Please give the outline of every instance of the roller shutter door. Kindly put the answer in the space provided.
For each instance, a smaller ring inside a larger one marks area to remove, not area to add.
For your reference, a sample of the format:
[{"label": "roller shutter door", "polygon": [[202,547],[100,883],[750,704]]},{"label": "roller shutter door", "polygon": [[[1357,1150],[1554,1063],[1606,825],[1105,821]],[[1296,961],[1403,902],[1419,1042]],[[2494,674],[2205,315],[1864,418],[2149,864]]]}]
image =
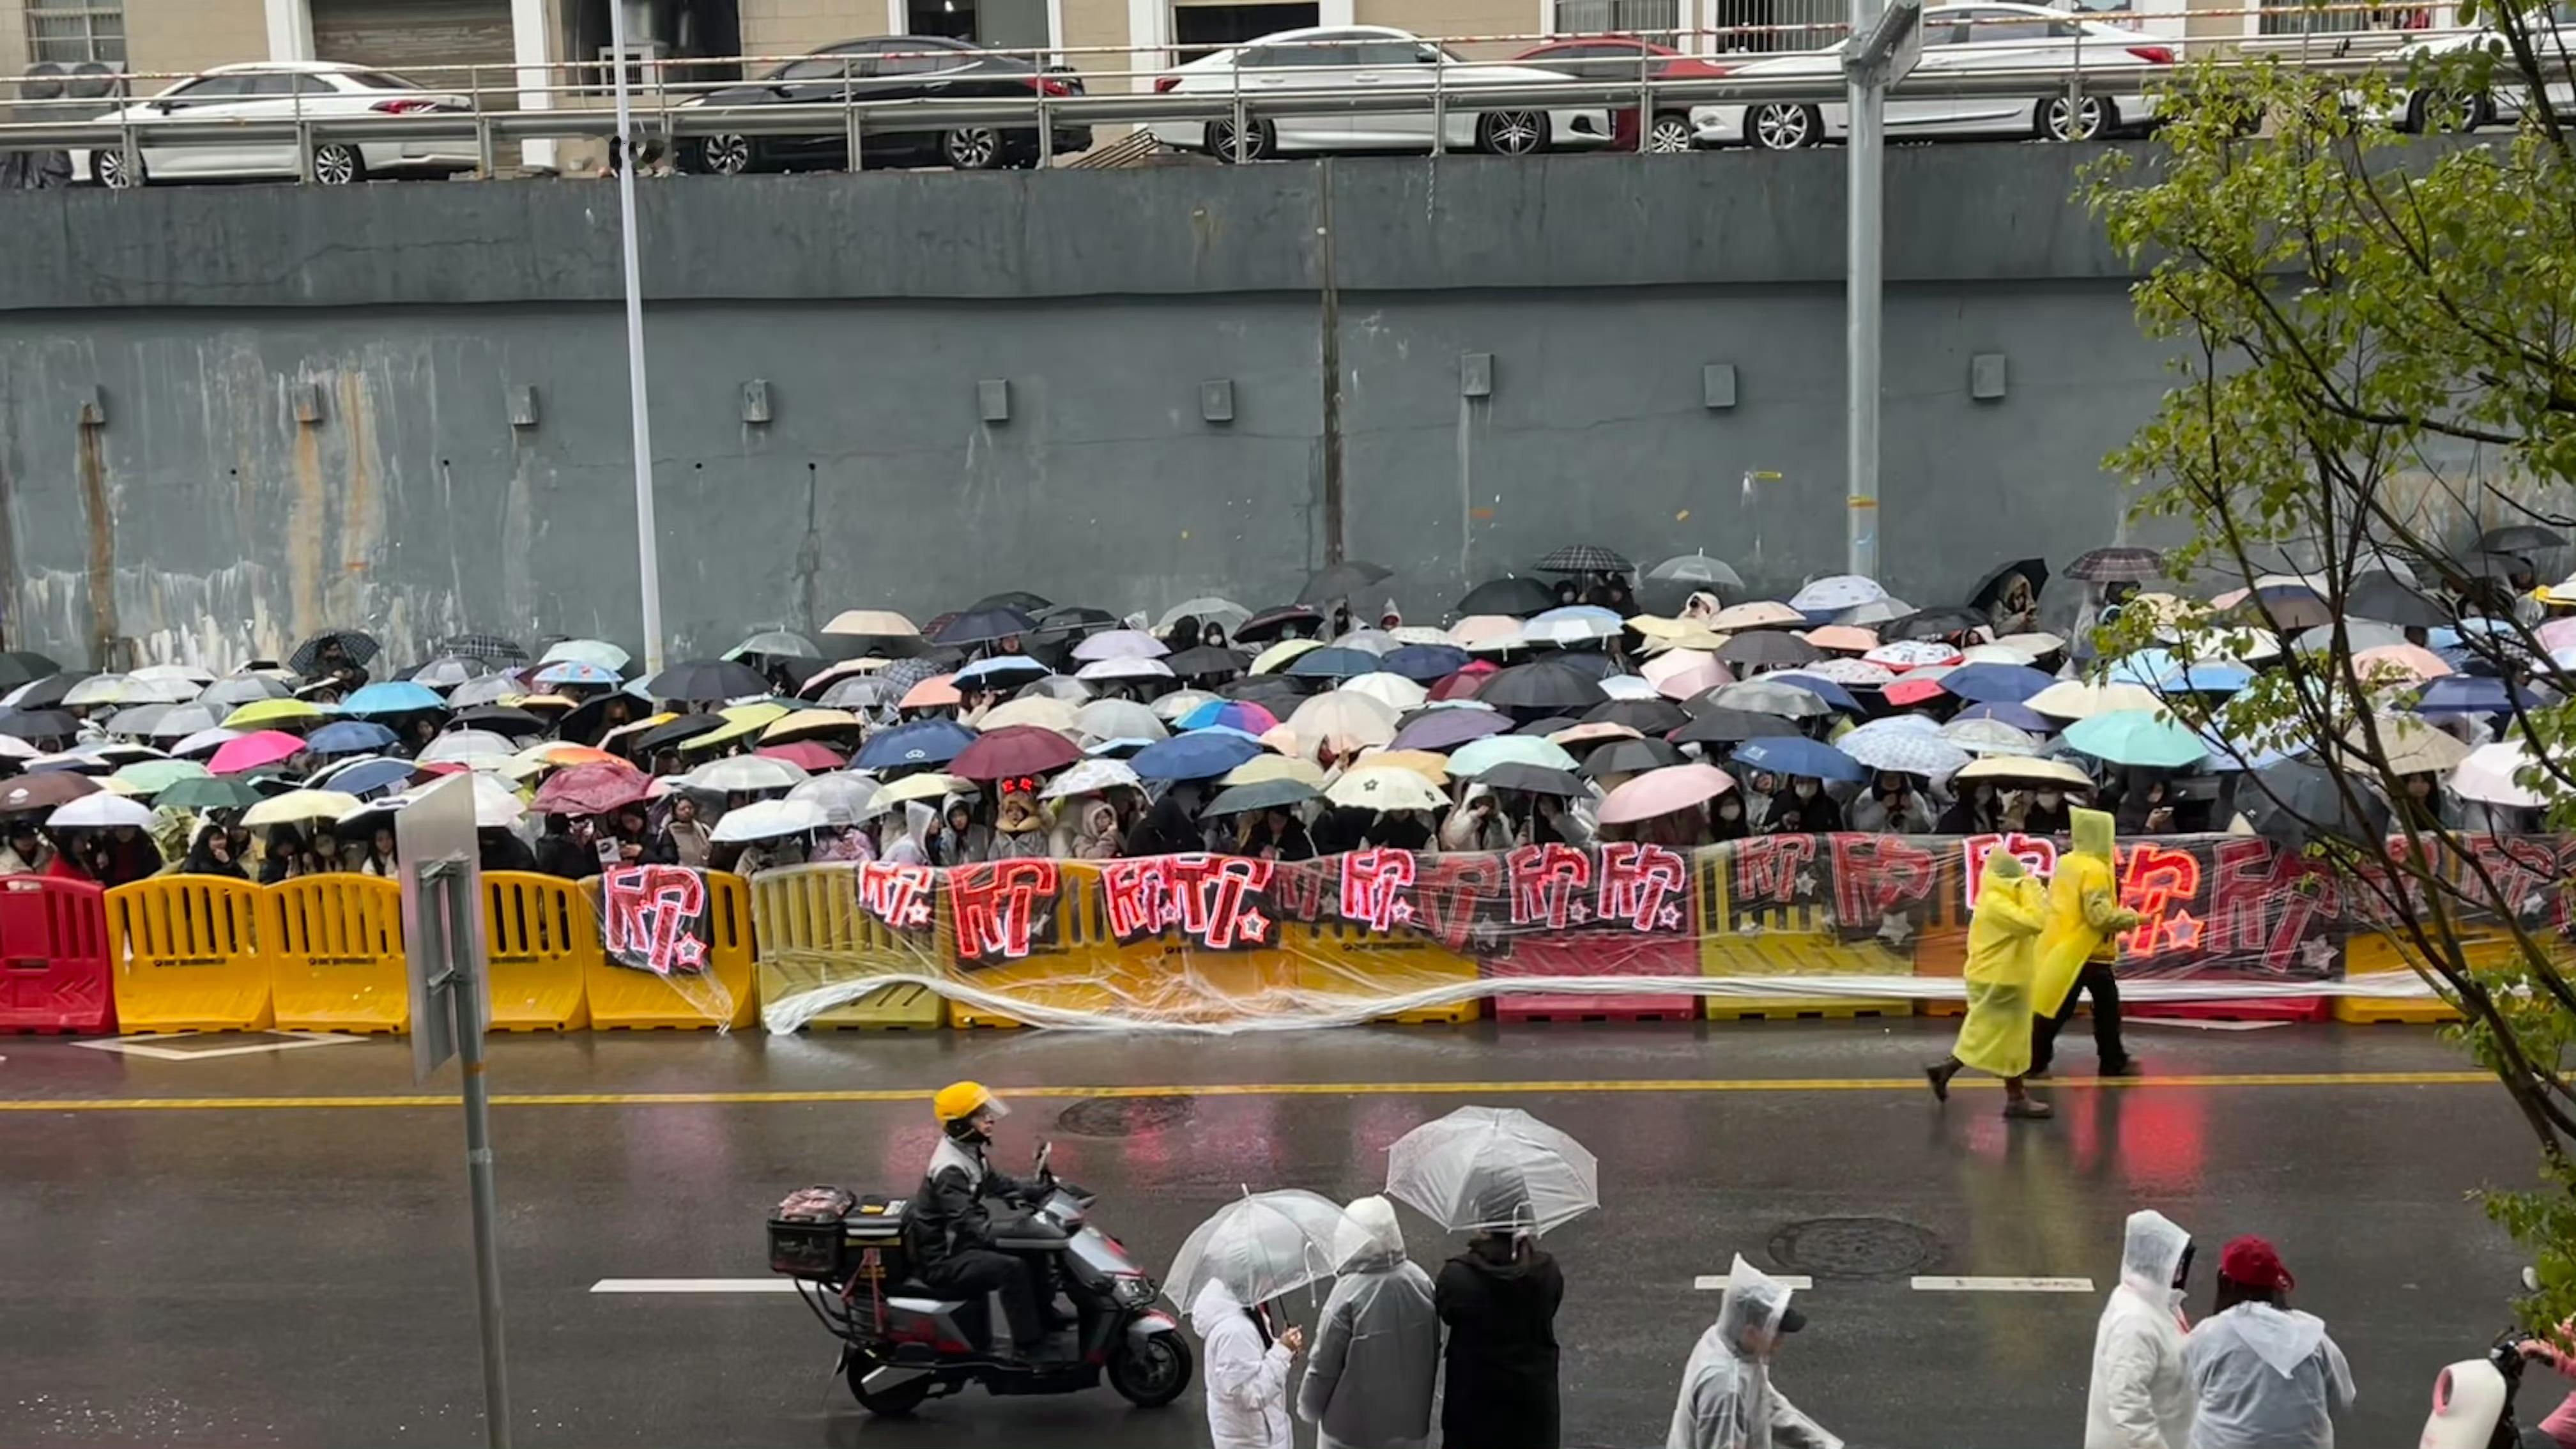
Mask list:
[{"label": "roller shutter door", "polygon": [[[400,72],[436,65],[507,64],[515,60],[510,0],[310,0],[316,51],[321,59],[370,65]],[[463,88],[461,73],[455,77],[414,76],[425,86]]]}]

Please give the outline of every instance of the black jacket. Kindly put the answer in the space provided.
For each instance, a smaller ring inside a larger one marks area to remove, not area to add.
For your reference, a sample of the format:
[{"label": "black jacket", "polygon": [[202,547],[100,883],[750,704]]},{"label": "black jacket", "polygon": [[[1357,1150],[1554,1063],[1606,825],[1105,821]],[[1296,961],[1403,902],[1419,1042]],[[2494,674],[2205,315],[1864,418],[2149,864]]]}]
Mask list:
[{"label": "black jacket", "polygon": [[1468,1251],[1443,1265],[1435,1286],[1436,1311],[1448,1331],[1445,1352],[1447,1383],[1442,1415],[1444,1443],[1481,1449],[1557,1449],[1559,1442],[1558,1346],[1552,1325],[1563,1296],[1563,1278],[1550,1255],[1533,1250],[1528,1256],[1497,1264]]},{"label": "black jacket", "polygon": [[482,871],[534,872],[537,868],[532,851],[516,834],[504,829],[484,829],[478,831],[479,866]]},{"label": "black jacket", "polygon": [[992,1216],[988,1203],[998,1199],[1034,1198],[1034,1188],[991,1168],[981,1145],[951,1140],[942,1143],[907,1214],[905,1229],[913,1276],[926,1277],[953,1252],[992,1246]]}]

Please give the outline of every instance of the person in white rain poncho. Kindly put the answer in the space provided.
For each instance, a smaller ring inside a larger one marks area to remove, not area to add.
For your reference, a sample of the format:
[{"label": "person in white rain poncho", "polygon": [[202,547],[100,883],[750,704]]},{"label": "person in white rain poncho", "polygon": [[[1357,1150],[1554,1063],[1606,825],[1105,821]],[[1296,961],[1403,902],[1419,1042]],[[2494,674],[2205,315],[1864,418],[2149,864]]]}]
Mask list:
[{"label": "person in white rain poncho", "polygon": [[1703,1335],[1687,1363],[1665,1449],[1842,1449],[1842,1441],[1812,1421],[1785,1398],[1770,1381],[1769,1366],[1781,1336],[1803,1328],[1804,1316],[1789,1306],[1790,1290],[1736,1256],[1715,1324]]},{"label": "person in white rain poncho", "polygon": [[1221,1281],[1211,1278],[1201,1289],[1191,1309],[1191,1326],[1202,1338],[1206,1405],[1212,1449],[1293,1449],[1293,1432],[1287,1406],[1287,1389],[1291,1363],[1303,1336],[1293,1324],[1274,1340],[1259,1319]]},{"label": "person in white rain poncho", "polygon": [[2128,1218],[2119,1282],[2109,1296],[2097,1329],[2083,1449],[2187,1449],[2194,1397],[2184,1369],[2185,1322],[2181,1306],[2192,1253],[2190,1235],[2157,1212],[2140,1210]]},{"label": "person in white rain poncho", "polygon": [[1394,1210],[1385,1197],[1371,1196],[1351,1202],[1335,1245],[1339,1277],[1323,1309],[1312,1354],[1296,1402],[1297,1416],[1319,1426],[1318,1449],[1421,1449],[1429,1440],[1435,1382],[1440,1358],[1439,1326],[1432,1281],[1423,1269],[1408,1260]]},{"label": "person in white rain poncho", "polygon": [[2197,1396],[2188,1449],[2334,1449],[2333,1418],[2349,1413],[2356,1396],[2349,1365],[2317,1317],[2287,1308],[2286,1295],[2295,1282],[2269,1242],[2250,1236],[2231,1240],[2220,1253],[2216,1311],[2187,1337],[2185,1370]]}]

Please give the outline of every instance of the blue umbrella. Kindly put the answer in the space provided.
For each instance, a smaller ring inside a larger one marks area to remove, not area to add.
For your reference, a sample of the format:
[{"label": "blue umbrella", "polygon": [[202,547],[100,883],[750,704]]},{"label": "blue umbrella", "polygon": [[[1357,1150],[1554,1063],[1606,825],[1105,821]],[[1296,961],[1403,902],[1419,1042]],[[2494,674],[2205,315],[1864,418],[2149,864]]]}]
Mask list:
[{"label": "blue umbrella", "polygon": [[1301,653],[1279,672],[1289,676],[1340,679],[1348,679],[1379,671],[1382,658],[1366,651],[1352,648],[1325,647]]},{"label": "blue umbrella", "polygon": [[979,736],[975,730],[948,718],[928,718],[900,725],[869,738],[852,763],[859,768],[869,770],[946,764]]},{"label": "blue umbrella", "polygon": [[2158,681],[2158,687],[2168,691],[2219,693],[2235,693],[2248,687],[2255,671],[2246,665],[2217,661],[2200,661],[2172,671]]},{"label": "blue umbrella", "polygon": [[1217,777],[1265,752],[1257,742],[1227,730],[1211,729],[1181,734],[1146,747],[1128,761],[1141,779],[1196,780]]},{"label": "blue umbrella", "polygon": [[1843,684],[1816,674],[1792,670],[1771,673],[1760,677],[1776,682],[1785,683],[1815,694],[1833,709],[1855,715],[1866,715],[1866,711]]},{"label": "blue umbrella", "polygon": [[2018,704],[2057,682],[2053,676],[2037,669],[2013,664],[1983,663],[1957,668],[1937,680],[1942,689],[1956,697],[1983,704]]},{"label": "blue umbrella", "polygon": [[2464,675],[2454,675],[2435,679],[2425,686],[2415,712],[2426,715],[2502,715],[2513,708],[2517,700],[2524,709],[2538,708],[2548,702],[2548,697],[2527,688],[2509,687],[2502,678]]},{"label": "blue umbrella", "polygon": [[361,754],[382,749],[397,743],[399,736],[383,725],[363,721],[345,720],[331,723],[314,730],[307,738],[308,751],[322,755]]},{"label": "blue umbrella", "polygon": [[1733,758],[1744,765],[1776,775],[1856,782],[1869,778],[1869,771],[1840,750],[1817,741],[1797,736],[1775,736],[1750,740],[1736,747]]},{"label": "blue umbrella", "polygon": [[1980,703],[1960,712],[1955,719],[1992,719],[2044,737],[2055,733],[2060,725],[2021,703]]},{"label": "blue umbrella", "polygon": [[2066,744],[2089,756],[2125,766],[2178,769],[2196,765],[2207,753],[2206,745],[2193,731],[2155,712],[2141,709],[2114,711],[2074,722],[2065,731]]},{"label": "blue umbrella", "polygon": [[956,671],[951,683],[960,687],[979,683],[1011,681],[1022,682],[1051,674],[1052,670],[1039,661],[1024,655],[1000,655],[973,662]]},{"label": "blue umbrella", "polygon": [[621,682],[621,676],[615,671],[586,660],[566,659],[547,665],[532,676],[533,682],[543,685],[582,685],[615,686]]},{"label": "blue umbrella", "polygon": [[369,759],[351,762],[344,768],[332,772],[320,783],[322,787],[362,797],[409,782],[415,772],[415,766],[407,761],[387,759]]},{"label": "blue umbrella", "polygon": [[2151,689],[2155,688],[2166,678],[2181,668],[2181,661],[2168,650],[2161,648],[2146,648],[2123,656],[2113,663],[2108,672],[2108,682],[2129,684]]},{"label": "blue umbrella", "polygon": [[[2199,737],[2208,750],[2206,766],[2212,773],[2232,773],[2250,769],[2258,771],[2298,756],[2296,752],[2273,747],[2256,747],[2246,741],[2232,741],[2214,723],[2199,730]],[[2244,757],[2240,764],[2239,755]]]},{"label": "blue umbrella", "polygon": [[1455,646],[1434,644],[1412,644],[1391,651],[1380,660],[1379,668],[1419,683],[1430,683],[1454,673],[1472,661],[1468,652]]},{"label": "blue umbrella", "polygon": [[1498,711],[1486,709],[1441,709],[1427,711],[1399,728],[1389,749],[1417,749],[1446,752],[1476,739],[1505,732],[1512,728],[1512,720]]},{"label": "blue umbrella", "polygon": [[1185,731],[1222,727],[1254,737],[1278,725],[1277,717],[1261,705],[1226,699],[1212,699],[1201,704],[1175,722],[1175,728]]},{"label": "blue umbrella", "polygon": [[426,686],[410,681],[387,681],[365,685],[352,693],[342,702],[342,712],[354,716],[391,715],[423,710],[443,710],[447,704],[441,695]]}]

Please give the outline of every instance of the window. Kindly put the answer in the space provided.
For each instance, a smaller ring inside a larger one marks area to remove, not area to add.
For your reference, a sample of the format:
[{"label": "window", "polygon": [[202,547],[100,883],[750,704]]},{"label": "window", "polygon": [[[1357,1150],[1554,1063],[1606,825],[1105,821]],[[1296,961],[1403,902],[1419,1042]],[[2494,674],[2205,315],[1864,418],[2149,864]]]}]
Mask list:
[{"label": "window", "polygon": [[123,67],[126,53],[122,0],[25,0],[29,57],[32,61],[71,64],[96,61]]},{"label": "window", "polygon": [[1613,33],[1643,37],[1655,43],[1669,45],[1679,25],[1679,0],[1556,0],[1553,29],[1558,33]]},{"label": "window", "polygon": [[1315,41],[1262,47],[1246,51],[1240,63],[1242,69],[1258,69],[1300,67],[1347,67],[1357,63],[1357,46],[1347,43],[1325,43]]},{"label": "window", "polygon": [[843,77],[866,78],[875,75],[879,63],[873,53],[845,51],[810,57],[793,62],[781,69],[773,78],[785,81],[839,80]]},{"label": "window", "polygon": [[375,90],[415,90],[420,89],[415,83],[397,75],[379,71],[349,71],[336,73],[343,79],[358,87]]},{"label": "window", "polygon": [[1205,3],[1176,4],[1171,8],[1177,60],[1185,63],[1232,45],[1247,43],[1284,30],[1311,28],[1318,24],[1318,6],[1311,0],[1294,3],[1213,4]]},{"label": "window", "polygon": [[1401,67],[1436,64],[1437,57],[1432,48],[1419,42],[1387,39],[1363,41],[1354,48],[1355,64],[1373,67]]},{"label": "window", "polygon": [[202,77],[184,84],[164,97],[165,101],[181,105],[193,105],[241,98],[249,94],[253,77],[240,74],[227,74]]}]

